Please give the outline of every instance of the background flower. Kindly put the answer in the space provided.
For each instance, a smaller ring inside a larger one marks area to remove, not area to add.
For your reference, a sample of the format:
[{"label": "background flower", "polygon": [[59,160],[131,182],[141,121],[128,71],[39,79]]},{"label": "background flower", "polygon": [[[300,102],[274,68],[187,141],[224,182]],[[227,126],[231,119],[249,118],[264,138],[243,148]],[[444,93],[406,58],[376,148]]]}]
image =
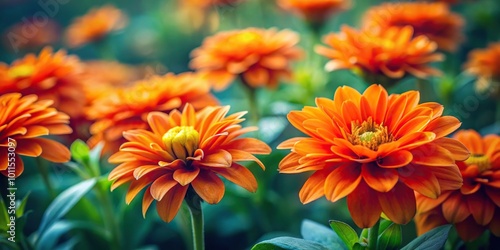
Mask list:
[{"label": "background flower", "polygon": [[16,177],[22,174],[24,170],[24,164],[22,160],[19,156],[40,157],[53,162],[66,162],[70,160],[70,152],[65,146],[53,140],[41,137],[48,135],[58,135],[71,133],[72,129],[68,126],[69,122],[69,118],[66,114],[59,112],[54,108],[50,107],[53,102],[49,100],[40,100],[34,95],[30,95],[22,97],[20,93],[12,93],[8,94],[0,95],[0,110],[2,111],[0,117],[0,170],[6,177],[8,174],[8,153],[9,143],[14,139],[16,144],[15,151],[15,173]]},{"label": "background flower", "polygon": [[272,151],[265,143],[253,138],[238,138],[244,134],[257,129],[253,127],[242,128],[239,124],[243,121],[242,116],[247,112],[241,112],[226,116],[230,106],[222,107],[208,107],[196,113],[193,106],[187,104],[182,112],[175,110],[168,114],[157,112],[150,113],[147,119],[152,131],[142,130],[133,130],[125,132],[124,136],[129,141],[120,146],[120,151],[110,157],[109,162],[114,163],[121,163],[109,175],[109,179],[113,181],[112,189],[129,182],[131,183],[126,196],[127,204],[143,189],[147,187],[142,204],[143,216],[154,199],[157,201],[157,212],[164,221],[169,222],[175,217],[187,192],[190,188],[205,201],[210,204],[217,204],[224,195],[225,188],[220,176],[254,193],[257,188],[257,181],[250,171],[238,163],[242,161],[253,161],[257,163],[264,169],[264,165],[252,154],[268,154]]},{"label": "background flower", "polygon": [[490,44],[487,48],[483,49],[476,49],[470,52],[468,56],[468,61],[463,65],[467,72],[477,77],[476,86],[476,90],[483,92],[488,91],[494,96],[500,97],[500,42]]},{"label": "background flower", "polygon": [[283,30],[279,31],[275,28],[267,29],[249,28],[247,29],[221,32],[205,39],[201,47],[197,48],[191,53],[192,59],[190,63],[190,67],[197,70],[206,76],[212,83],[215,90],[224,90],[235,78],[240,77],[248,85],[254,88],[267,86],[268,87],[276,87],[282,77],[290,77],[291,73],[290,62],[299,59],[301,55],[301,50],[295,46],[299,43],[299,37],[296,33],[289,30]]},{"label": "background flower", "polygon": [[391,27],[403,27],[409,25],[413,27],[415,36],[425,35],[431,40],[437,42],[439,49],[447,51],[455,51],[460,43],[463,40],[462,29],[464,25],[464,19],[459,15],[450,11],[449,6],[445,3],[438,2],[432,3],[423,3],[400,2],[396,3],[384,3],[378,6],[373,7],[364,14],[362,27],[366,29],[378,32],[382,32]]},{"label": "background flower", "polygon": [[210,95],[208,83],[197,74],[191,73],[184,73],[177,75],[170,73],[163,76],[153,76],[145,80],[137,81],[133,86],[125,88],[115,89],[109,92],[101,98],[96,100],[87,110],[87,115],[90,120],[95,120],[90,129],[92,136],[89,141],[89,145],[94,145],[101,141],[105,143],[105,152],[115,152],[124,141],[122,134],[124,131],[132,129],[148,129],[146,118],[148,113],[154,111],[161,111],[168,112],[174,109],[184,107],[185,103],[190,103],[197,110],[207,106],[216,105],[219,103],[211,93]]},{"label": "background flower", "polygon": [[500,236],[500,185],[500,136],[496,135],[490,135],[483,137],[474,130],[463,130],[456,133],[454,137],[465,145],[471,151],[471,156],[467,161],[463,162],[457,163],[459,167],[464,180],[464,185],[458,190],[444,192],[436,199],[430,199],[417,194],[418,210],[418,214],[415,219],[419,235],[422,234],[438,226],[450,223],[454,224],[460,237],[467,242],[478,238],[484,231],[488,229],[496,236]]},{"label": "background flower", "polygon": [[313,171],[299,193],[301,203],[308,203],[324,196],[333,202],[347,196],[347,205],[354,222],[361,228],[372,227],[378,220],[383,211],[391,221],[400,224],[407,224],[417,212],[414,191],[428,197],[437,198],[442,191],[459,189],[463,183],[455,160],[464,161],[470,154],[460,142],[445,137],[460,126],[460,122],[454,117],[442,116],[443,108],[439,103],[419,103],[419,91],[410,91],[400,95],[394,94],[389,96],[384,88],[379,85],[372,85],[362,94],[347,86],[338,88],[333,99],[316,98],[316,107],[306,107],[301,111],[293,111],[289,113],[288,118],[292,125],[308,136],[292,138],[279,145],[279,149],[291,149],[291,153],[280,162],[278,170],[282,173],[299,173]]},{"label": "background flower", "polygon": [[277,0],[278,5],[285,9],[296,13],[309,22],[322,24],[332,15],[338,12],[344,11],[350,7],[350,0]]}]

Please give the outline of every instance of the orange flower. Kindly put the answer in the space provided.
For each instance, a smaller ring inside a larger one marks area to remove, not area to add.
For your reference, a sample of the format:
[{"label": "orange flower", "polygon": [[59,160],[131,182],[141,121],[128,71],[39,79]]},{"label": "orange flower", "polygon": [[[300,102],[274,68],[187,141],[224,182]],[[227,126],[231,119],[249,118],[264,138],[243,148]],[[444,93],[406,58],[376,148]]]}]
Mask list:
[{"label": "orange flower", "polygon": [[386,3],[373,7],[367,11],[363,18],[362,28],[381,32],[391,27],[403,27],[409,25],[413,27],[415,31],[415,36],[425,35],[431,40],[437,42],[439,49],[447,51],[452,51],[456,50],[459,44],[463,39],[461,28],[464,26],[464,19],[459,15],[450,11],[448,4],[439,2],[431,3],[420,3],[404,2],[402,3]]},{"label": "orange flower", "polygon": [[278,0],[278,5],[282,7],[283,9],[291,11],[301,16],[306,20],[314,24],[321,24],[325,22],[329,17],[335,13],[343,11],[350,7],[350,0]]},{"label": "orange flower", "polygon": [[37,20],[29,19],[24,19],[23,21],[15,24],[11,27],[8,30],[5,34],[5,44],[7,48],[11,49],[15,52],[18,52],[19,49],[24,50],[35,49],[39,49],[44,46],[49,45],[57,41],[60,33],[60,27],[56,22],[52,20],[48,20],[45,22],[40,22]]},{"label": "orange flower", "polygon": [[[58,142],[41,137],[47,135],[58,135],[71,133],[72,129],[68,126],[69,118],[66,114],[62,113],[51,107],[52,101],[48,100],[37,100],[37,95],[30,95],[22,97],[20,93],[11,93],[0,95],[0,172],[6,176],[13,177],[8,173],[15,173],[15,177],[21,175],[24,169],[24,165],[22,160],[19,155],[34,157],[40,157],[53,162],[66,162],[70,160],[70,153],[68,149]],[[15,146],[15,150],[10,150],[12,142]],[[14,161],[10,158],[14,157],[10,153],[15,153]],[[14,166],[8,163],[15,163]]]},{"label": "orange flower", "polygon": [[41,51],[39,55],[29,54],[23,58],[14,62],[10,66],[0,63],[0,93],[20,93],[24,95],[36,94],[42,100],[52,100],[55,108],[67,114],[72,118],[80,117],[83,113],[83,107],[85,104],[85,96],[82,95],[83,89],[81,78],[82,69],[78,58],[74,56],[67,56],[65,51],[61,50],[53,54],[51,47],[46,47]]},{"label": "orange flower", "polygon": [[500,136],[496,135],[489,135],[482,138],[475,130],[464,130],[456,133],[454,137],[465,145],[471,151],[471,156],[467,161],[457,163],[464,179],[464,184],[461,189],[457,190],[444,192],[436,199],[431,199],[418,195],[417,196],[418,215],[415,217],[418,233],[422,234],[438,226],[450,223],[454,224],[460,237],[465,241],[470,241],[478,238],[486,229],[490,229],[495,236],[500,236]]},{"label": "orange flower", "polygon": [[92,147],[100,141],[105,143],[105,152],[115,152],[124,141],[122,134],[124,131],[132,129],[148,129],[146,117],[149,112],[156,111],[162,111],[167,112],[177,108],[181,108],[187,103],[191,103],[194,108],[198,110],[206,106],[217,105],[218,103],[214,96],[209,93],[209,84],[198,75],[193,73],[184,73],[179,75],[167,74],[163,76],[154,76],[146,80],[137,81],[133,86],[126,88],[116,89],[105,95],[101,98],[94,101],[92,105],[87,109],[87,115],[90,120],[95,120],[95,123],[91,125],[90,131],[93,135],[89,142]]},{"label": "orange flower", "polygon": [[127,23],[127,17],[122,11],[111,5],[107,5],[102,7],[93,9],[83,16],[76,19],[73,22],[67,29],[66,34],[66,42],[69,47],[79,47],[85,44],[101,40],[113,31],[123,29]]},{"label": "orange flower", "polygon": [[481,92],[488,91],[495,96],[500,96],[500,41],[489,45],[487,49],[477,49],[470,52],[468,56],[468,60],[464,66],[467,72],[479,78],[476,82],[476,89]]},{"label": "orange flower", "polygon": [[372,85],[362,94],[347,86],[337,88],[334,99],[316,98],[316,107],[306,107],[301,111],[293,111],[288,114],[288,118],[292,125],[308,136],[293,138],[279,144],[278,149],[291,149],[291,153],[280,162],[278,170],[282,173],[299,173],[309,171],[314,171],[302,188],[299,194],[301,202],[305,204],[324,196],[333,202],[347,196],[348,208],[355,223],[362,228],[372,227],[378,220],[382,212],[395,223],[406,224],[414,217],[416,209],[414,191],[436,199],[442,191],[459,189],[463,182],[455,161],[468,159],[469,153],[459,141],[444,137],[459,127],[460,123],[455,117],[442,116],[443,108],[439,103],[419,103],[419,92],[411,91],[398,95],[394,94],[389,96],[384,88],[379,85]]},{"label": "orange flower", "polygon": [[431,75],[439,75],[439,71],[427,65],[432,62],[440,61],[444,58],[441,54],[435,53],[437,47],[435,43],[429,40],[424,36],[418,36],[412,39],[413,33],[413,29],[409,26],[401,28],[391,27],[382,33],[374,33],[367,30],[358,31],[344,25],[340,34],[330,34],[324,37],[324,42],[332,48],[320,46],[316,47],[316,52],[330,59],[324,68],[328,71],[343,69],[361,70],[367,74],[380,75],[384,75],[390,78],[401,78],[407,74],[411,74],[420,78],[425,78]]},{"label": "orange flower", "polygon": [[302,51],[296,47],[299,41],[299,36],[294,32],[287,30],[278,31],[274,28],[268,29],[247,28],[249,29],[222,32],[211,37],[205,39],[202,46],[194,50],[192,53],[193,58],[190,64],[191,68],[195,69],[206,74],[209,80],[213,82],[214,89],[219,91],[225,89],[236,77],[240,77],[248,85],[255,88],[265,86],[272,87],[276,87],[281,77],[289,77],[291,74],[290,65],[290,61],[300,58]]},{"label": "orange flower", "polygon": [[188,30],[191,28],[198,30],[204,27],[210,31],[214,31],[218,28],[220,21],[220,14],[218,11],[218,7],[235,7],[242,1],[238,0],[178,0],[178,8],[177,12],[180,16],[182,18],[181,23],[183,25],[187,25]]},{"label": "orange flower", "polygon": [[124,136],[128,141],[121,146],[120,150],[109,158],[110,163],[121,163],[109,175],[109,179],[113,181],[112,190],[125,183],[131,182],[126,197],[127,205],[143,189],[147,187],[142,204],[143,216],[154,199],[157,201],[157,212],[164,221],[169,222],[175,217],[189,188],[193,189],[203,200],[210,204],[216,204],[221,200],[224,194],[224,184],[218,175],[252,192],[256,192],[257,186],[256,179],[248,169],[236,162],[253,161],[257,163],[264,169],[264,165],[252,154],[268,154],[272,151],[265,143],[253,138],[239,138],[240,135],[257,129],[254,127],[242,128],[240,124],[244,119],[240,118],[247,112],[240,112],[226,117],[229,107],[208,107],[196,113],[192,105],[187,104],[182,112],[175,110],[168,115],[160,112],[150,112],[147,118],[151,131],[143,130],[133,130],[125,132]]}]

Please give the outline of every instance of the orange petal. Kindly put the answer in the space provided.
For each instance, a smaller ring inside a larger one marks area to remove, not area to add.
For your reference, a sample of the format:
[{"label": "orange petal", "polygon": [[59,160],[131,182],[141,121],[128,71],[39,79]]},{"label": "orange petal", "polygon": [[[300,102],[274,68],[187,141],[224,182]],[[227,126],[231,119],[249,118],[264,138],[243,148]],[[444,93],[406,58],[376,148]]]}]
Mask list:
[{"label": "orange petal", "polygon": [[361,165],[355,163],[351,164],[347,163],[342,165],[338,167],[329,174],[325,181],[325,195],[328,200],[334,202],[350,194],[357,186],[361,180]]},{"label": "orange petal", "polygon": [[223,168],[230,167],[232,162],[232,156],[228,151],[220,149],[217,150],[209,153],[204,155],[206,156],[200,161],[196,163],[198,163],[203,166],[208,167],[221,167]]},{"label": "orange petal", "polygon": [[241,138],[232,141],[225,145],[224,144],[224,148],[229,149],[236,149],[245,151],[252,154],[267,154],[271,153],[272,149],[265,143],[257,139],[253,138]]},{"label": "orange petal", "polygon": [[173,179],[173,175],[170,173],[157,178],[156,179],[151,181],[153,183],[150,187],[150,193],[154,199],[158,200],[158,201],[162,200],[167,193],[173,188],[179,184],[178,182]]},{"label": "orange petal", "polygon": [[53,162],[60,163],[67,162],[70,160],[71,156],[70,151],[65,146],[58,142],[51,140],[43,138],[32,138],[33,142],[39,144],[43,149],[43,150],[40,156],[45,159]]},{"label": "orange petal", "polygon": [[212,170],[225,178],[230,181],[242,187],[251,192],[255,192],[257,189],[257,182],[252,172],[245,167],[235,163],[234,162],[230,168],[217,168]]},{"label": "orange petal", "polygon": [[252,154],[245,151],[240,150],[236,150],[228,149],[227,151],[232,155],[232,159],[234,162],[245,161],[253,161],[257,163],[264,171],[265,169],[265,167],[263,163],[257,158]]},{"label": "orange petal", "polygon": [[194,189],[199,196],[205,201],[210,204],[215,204],[219,202],[223,198],[225,190],[224,184],[220,178],[215,174],[211,172],[207,171],[201,171],[197,178],[193,180],[192,184],[191,184]]},{"label": "orange petal", "polygon": [[495,212],[494,216],[492,220],[492,223],[489,224],[489,228],[492,234],[493,234],[497,237],[500,237],[500,223],[497,222],[500,221],[500,208],[497,207],[496,211]]},{"label": "orange petal", "polygon": [[487,195],[489,196],[490,200],[494,202],[497,207],[500,207],[500,190],[499,190],[496,188],[486,187],[485,190]]},{"label": "orange petal", "polygon": [[438,180],[429,167],[413,165],[409,165],[405,167],[398,170],[400,178],[407,186],[419,193],[425,196],[435,199],[441,194],[440,186]]},{"label": "orange petal", "polygon": [[153,173],[145,176],[142,178],[138,180],[132,181],[126,194],[126,203],[129,204],[138,193],[145,187],[150,184],[157,178],[161,175]]},{"label": "orange petal", "polygon": [[378,193],[378,197],[381,208],[383,213],[385,213],[390,220],[398,224],[406,224],[412,220],[416,212],[416,201],[415,196],[413,190],[409,188],[405,185],[401,183],[397,183],[394,188],[390,191],[385,193]]},{"label": "orange petal", "polygon": [[413,160],[413,156],[409,151],[405,150],[400,150],[392,153],[378,160],[377,161],[378,166],[382,167],[383,168],[398,168],[403,167],[407,165]]},{"label": "orange petal", "polygon": [[450,190],[455,190],[460,189],[463,183],[463,181],[462,176],[458,167],[454,166],[449,166],[451,167],[432,167],[432,171],[438,180],[440,185],[441,191]]},{"label": "orange petal", "polygon": [[433,141],[435,139],[436,135],[432,132],[414,132],[416,133],[412,133],[402,136],[398,141],[400,144],[400,149],[411,149],[428,143]]},{"label": "orange petal", "polygon": [[417,235],[421,235],[439,226],[444,225],[449,223],[446,220],[442,215],[441,211],[437,209],[432,211],[422,214],[417,213],[414,220],[416,225],[417,231]]},{"label": "orange petal", "polygon": [[471,215],[467,219],[459,223],[455,223],[455,227],[461,239],[466,242],[474,240],[480,237],[486,229],[485,227],[481,226],[476,223]]},{"label": "orange petal", "polygon": [[197,167],[193,167],[193,169],[180,168],[174,171],[173,175],[173,179],[179,183],[180,185],[185,186],[189,184],[199,175],[200,170],[201,169]]},{"label": "orange petal", "polygon": [[450,152],[444,148],[436,144],[432,144],[428,143],[430,144],[423,145],[410,151],[413,155],[413,163],[416,164],[428,166],[444,167],[445,166],[456,166],[455,161]]},{"label": "orange petal", "polygon": [[325,195],[325,181],[330,172],[331,171],[323,171],[319,170],[312,174],[306,181],[302,187],[299,193],[300,201],[304,204],[309,203]]},{"label": "orange petal", "polygon": [[475,193],[475,194],[467,196],[467,202],[469,210],[472,214],[476,222],[480,225],[486,225],[491,222],[494,215],[495,209],[495,205],[489,200],[487,196],[482,193]]},{"label": "orange petal", "polygon": [[297,154],[292,152],[286,156],[280,161],[278,169],[280,173],[295,173],[306,172],[304,171],[300,171],[297,169],[300,164],[298,162],[301,157],[301,156]]},{"label": "orange petal", "polygon": [[464,130],[457,132],[454,137],[455,138],[459,141],[464,144],[467,149],[473,154],[480,155],[484,155],[485,151],[481,135],[477,132],[473,130]]},{"label": "orange petal", "polygon": [[430,122],[426,128],[425,131],[430,131],[435,133],[436,134],[436,138],[440,138],[449,135],[461,126],[461,122],[456,118],[452,116],[442,116],[444,117],[439,117]]},{"label": "orange petal", "polygon": [[[381,124],[385,119],[387,108],[387,104],[388,94],[386,90],[382,86],[377,84],[373,84],[364,91],[363,96],[370,106],[371,111],[371,115],[373,119],[377,124]],[[366,119],[369,117],[363,117]]]},{"label": "orange petal", "polygon": [[440,146],[448,150],[456,161],[464,161],[469,158],[470,154],[469,150],[466,148],[464,144],[457,140],[445,137],[435,140],[434,142]]},{"label": "orange petal", "polygon": [[306,137],[296,137],[284,141],[277,146],[277,149],[289,149],[293,148],[294,144],[301,140],[308,138]]},{"label": "orange petal", "polygon": [[363,228],[369,228],[373,227],[380,217],[382,210],[378,201],[376,192],[369,188],[367,184],[362,180],[353,192],[347,196],[347,203],[349,211],[353,220],[358,227]]},{"label": "orange petal", "polygon": [[43,150],[41,146],[39,144],[35,143],[30,140],[18,140],[17,142],[17,146],[15,152],[17,154],[32,157],[36,157],[40,156]]},{"label": "orange petal", "polygon": [[365,181],[369,187],[379,192],[387,192],[391,190],[395,186],[398,181],[398,171],[394,169],[386,169],[378,167],[376,164],[372,163],[362,164],[362,169],[361,173]]},{"label": "orange petal", "polygon": [[419,213],[426,213],[442,204],[452,193],[452,191],[446,191],[441,193],[441,195],[439,195],[437,199],[430,198],[426,196],[416,193],[417,209]]},{"label": "orange petal", "polygon": [[443,214],[447,221],[451,223],[458,223],[463,221],[471,214],[468,208],[466,197],[461,195],[459,192],[453,192],[448,198],[447,200],[443,202],[442,209]]},{"label": "orange petal", "polygon": [[169,123],[168,115],[162,112],[150,112],[147,117],[147,120],[150,127],[155,134],[163,136],[171,127]]},{"label": "orange petal", "polygon": [[142,212],[144,219],[146,215],[146,213],[147,211],[154,199],[153,198],[150,192],[150,188],[152,187],[148,187],[145,192],[143,196],[142,207]]},{"label": "orange petal", "polygon": [[171,189],[161,200],[157,202],[157,212],[161,219],[167,223],[173,220],[181,206],[189,186],[183,186],[177,185]]},{"label": "orange petal", "polygon": [[218,71],[214,71],[208,72],[206,73],[202,71],[201,74],[205,74],[206,79],[211,83],[214,89],[214,90],[219,91],[223,90],[235,79],[235,75],[231,74],[226,71],[222,70]]}]

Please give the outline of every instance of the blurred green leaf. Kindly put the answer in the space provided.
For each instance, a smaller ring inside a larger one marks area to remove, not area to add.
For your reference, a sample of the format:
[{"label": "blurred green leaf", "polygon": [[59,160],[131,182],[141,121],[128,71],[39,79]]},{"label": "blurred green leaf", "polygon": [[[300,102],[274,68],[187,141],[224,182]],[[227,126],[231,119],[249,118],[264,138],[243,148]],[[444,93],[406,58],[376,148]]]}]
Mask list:
[{"label": "blurred green leaf", "polygon": [[[381,249],[398,249],[400,246],[402,242],[402,233],[401,226],[392,222],[389,222],[389,226],[382,229],[382,222],[380,229],[383,232],[379,235],[378,244],[378,248]],[[388,223],[383,223],[386,224]]]},{"label": "blurred green leaf", "polygon": [[6,249],[20,249],[20,247],[15,243],[10,241],[4,236],[0,235],[0,248],[3,249],[5,249],[2,246],[7,247]]},{"label": "blurred green leaf", "polygon": [[400,250],[415,250],[436,249],[440,249],[445,243],[448,237],[448,234],[452,225],[443,225],[432,230],[420,236],[412,241],[407,245]]},{"label": "blurred green leaf", "polygon": [[94,177],[100,176],[100,163],[102,150],[104,146],[104,142],[100,142],[90,151],[89,155],[90,159],[89,164],[92,171],[93,171]]},{"label": "blurred green leaf", "polygon": [[[105,236],[106,232],[101,228],[95,225],[89,223],[72,221],[58,221],[51,225],[40,237],[37,242],[35,249],[38,250],[46,250],[55,249],[57,245],[58,240],[65,234],[72,230],[77,229],[84,229],[92,232],[96,235]],[[66,241],[63,245],[67,243]]]},{"label": "blurred green leaf", "polygon": [[[68,212],[88,191],[93,188],[96,183],[96,179],[94,178],[79,183],[71,187],[57,196],[44,213],[38,232],[42,234],[54,223]],[[42,237],[42,235],[39,236]]]},{"label": "blurred green leaf", "polygon": [[252,250],[327,250],[329,249],[315,242],[298,238],[290,237],[280,237],[264,241],[259,243],[252,247]]},{"label": "blurred green leaf", "polygon": [[367,246],[363,246],[361,243],[357,242],[353,245],[352,249],[355,250],[363,250],[367,249]]},{"label": "blurred green leaf", "polygon": [[57,250],[70,250],[74,249],[77,243],[81,240],[80,237],[74,237],[69,240],[61,244],[54,249]]},{"label": "blurred green leaf", "polygon": [[320,224],[310,220],[303,220],[301,228],[301,233],[304,239],[319,243],[329,249],[335,250],[338,249],[347,249],[341,238],[334,232],[328,228]]},{"label": "blurred green leaf", "polygon": [[18,219],[19,218],[23,216],[27,202],[28,198],[30,194],[29,192],[28,194],[26,194],[22,201],[20,203],[16,211],[16,215]]},{"label": "blurred green leaf", "polygon": [[81,140],[77,139],[72,143],[70,147],[70,151],[72,156],[76,161],[80,163],[87,164],[89,160],[89,154],[90,150],[87,144]]},{"label": "blurred green leaf", "polygon": [[8,227],[7,225],[9,220],[9,216],[6,205],[4,201],[2,196],[0,196],[0,227],[1,231],[7,231]]},{"label": "blurred green leaf", "polygon": [[352,249],[353,245],[357,242],[358,242],[358,236],[355,230],[347,224],[343,222],[340,221],[330,220],[330,225],[331,227],[337,234],[342,240],[348,248],[348,249]]}]

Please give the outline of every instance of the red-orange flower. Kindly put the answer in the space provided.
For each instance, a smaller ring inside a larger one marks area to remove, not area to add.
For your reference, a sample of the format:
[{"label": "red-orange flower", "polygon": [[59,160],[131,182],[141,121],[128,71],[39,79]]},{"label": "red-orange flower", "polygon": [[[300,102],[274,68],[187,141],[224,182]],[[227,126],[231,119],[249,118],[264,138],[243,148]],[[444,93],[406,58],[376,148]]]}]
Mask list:
[{"label": "red-orange flower", "polygon": [[344,11],[350,7],[350,0],[278,0],[278,4],[283,8],[290,11],[296,13],[306,20],[312,23],[319,24],[323,23],[332,15],[338,12]]},{"label": "red-orange flower", "polygon": [[83,108],[85,104],[85,97],[83,94],[83,84],[81,80],[81,65],[77,57],[73,56],[67,56],[65,51],[61,50],[53,53],[51,48],[47,47],[42,50],[38,56],[31,54],[26,55],[25,57],[14,62],[10,66],[0,63],[0,94],[7,93],[20,93],[24,95],[36,94],[42,100],[52,100],[56,109],[68,114],[72,118],[80,117],[83,113]]},{"label": "red-orange flower", "polygon": [[203,200],[210,204],[216,204],[223,198],[225,188],[220,176],[252,192],[256,192],[257,186],[256,179],[250,171],[238,163],[242,161],[253,161],[257,163],[264,169],[264,165],[252,154],[268,154],[272,151],[265,143],[253,138],[238,138],[243,134],[257,129],[254,127],[242,128],[240,124],[243,120],[242,116],[247,112],[241,112],[226,116],[230,106],[222,107],[208,107],[196,113],[193,107],[188,103],[182,112],[175,110],[168,115],[160,112],[151,112],[147,118],[151,131],[145,130],[133,130],[125,132],[124,136],[128,141],[121,146],[120,151],[110,157],[109,162],[121,164],[109,174],[109,179],[113,180],[112,189],[126,183],[131,183],[125,199],[128,204],[143,189],[147,187],[143,197],[142,207],[144,216],[153,199],[157,201],[157,212],[164,221],[169,222],[175,217],[189,188],[193,189]]},{"label": "red-orange flower", "polygon": [[53,162],[66,162],[70,160],[70,152],[65,146],[53,140],[42,138],[42,136],[49,135],[58,135],[71,133],[72,129],[68,126],[69,118],[66,114],[62,113],[51,107],[52,101],[48,100],[37,100],[37,95],[30,95],[22,97],[20,93],[12,93],[8,94],[0,95],[0,172],[6,176],[12,177],[10,173],[15,173],[16,177],[22,174],[24,167],[23,162],[19,155],[34,157],[40,157]]},{"label": "red-orange flower", "polygon": [[300,42],[298,34],[289,30],[285,30],[279,31],[273,28],[269,29],[247,28],[248,29],[221,32],[211,37],[206,38],[201,47],[196,49],[191,53],[193,58],[190,64],[191,68],[195,69],[205,74],[212,83],[215,90],[224,90],[235,78],[240,77],[248,85],[253,88],[266,86],[271,87],[276,87],[282,77],[290,77],[291,73],[290,62],[301,57],[301,50],[295,46]]},{"label": "red-orange flower", "polygon": [[348,208],[356,225],[363,228],[372,227],[378,220],[382,212],[395,223],[406,224],[414,217],[416,209],[414,191],[436,199],[442,191],[459,189],[463,183],[455,160],[464,161],[469,155],[467,150],[459,141],[444,137],[459,127],[460,123],[455,117],[442,116],[443,108],[440,104],[431,102],[419,104],[419,92],[413,91],[388,96],[386,90],[379,85],[372,85],[362,94],[347,86],[338,88],[333,99],[316,98],[316,107],[306,107],[301,111],[293,111],[288,114],[288,118],[292,125],[308,136],[293,138],[280,144],[278,149],[291,149],[291,153],[280,162],[278,170],[282,173],[299,173],[309,171],[314,172],[305,183],[299,194],[302,203],[308,203],[323,196],[333,202],[347,196]]},{"label": "red-orange flower", "polygon": [[91,9],[88,13],[81,17],[75,19],[71,25],[67,28],[66,35],[66,42],[69,47],[79,47],[85,44],[101,40],[113,31],[123,29],[127,23],[127,17],[122,11],[111,5],[107,5],[102,7]]},{"label": "red-orange flower", "polygon": [[448,4],[439,2],[427,3],[400,2],[398,3],[384,3],[378,6],[373,7],[367,11],[363,18],[363,28],[379,32],[381,32],[391,27],[403,27],[409,25],[413,27],[415,32],[415,36],[425,35],[431,40],[438,44],[439,49],[450,51],[456,50],[459,44],[463,40],[462,29],[464,25],[464,19],[459,15],[450,11]]},{"label": "red-orange flower", "polygon": [[470,158],[466,161],[457,163],[463,176],[464,182],[463,186],[458,190],[444,192],[436,199],[431,199],[418,195],[417,196],[418,215],[415,217],[418,233],[422,234],[438,226],[450,223],[454,224],[460,237],[467,242],[476,239],[488,228],[495,236],[500,236],[500,136],[496,135],[490,135],[483,137],[474,130],[464,130],[456,133],[454,137],[465,145],[470,150],[471,154]]},{"label": "red-orange flower", "polygon": [[468,60],[464,66],[467,72],[477,77],[478,79],[476,82],[476,89],[481,92],[488,91],[495,96],[500,96],[500,41],[489,45],[487,49],[477,49],[470,52],[468,56]]},{"label": "red-orange flower", "polygon": [[324,37],[324,43],[332,48],[320,46],[316,47],[316,52],[330,59],[324,68],[329,71],[344,69],[360,70],[367,74],[376,75],[384,75],[390,78],[401,78],[406,75],[410,74],[420,78],[425,78],[431,75],[439,75],[439,71],[429,66],[429,63],[443,60],[443,55],[435,53],[437,46],[434,42],[430,41],[424,36],[420,36],[413,38],[413,30],[409,25],[403,28],[391,27],[381,33],[374,33],[368,30],[358,31],[343,25],[341,33],[335,34],[330,34]]},{"label": "red-orange flower", "polygon": [[124,141],[122,134],[124,131],[132,129],[148,129],[146,118],[148,113],[154,111],[161,111],[168,112],[177,108],[181,108],[187,103],[191,103],[194,108],[198,110],[204,107],[219,104],[213,95],[209,93],[210,85],[197,74],[193,73],[184,73],[179,75],[167,74],[163,76],[154,76],[147,79],[136,82],[133,86],[114,90],[110,92],[105,96],[94,101],[86,112],[89,119],[96,121],[90,126],[90,131],[93,136],[88,143],[92,146],[101,141],[105,143],[105,152],[115,152]]}]

